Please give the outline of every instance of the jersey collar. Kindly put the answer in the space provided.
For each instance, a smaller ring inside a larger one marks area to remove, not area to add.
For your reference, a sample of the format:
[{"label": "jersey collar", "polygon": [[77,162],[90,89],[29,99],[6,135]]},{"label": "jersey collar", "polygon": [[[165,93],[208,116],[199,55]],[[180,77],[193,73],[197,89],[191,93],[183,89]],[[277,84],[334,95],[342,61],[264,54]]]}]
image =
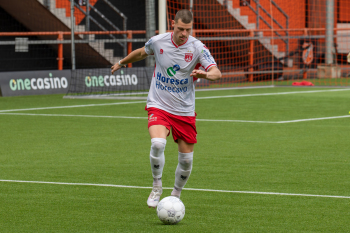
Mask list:
[{"label": "jersey collar", "polygon": [[171,41],[176,48],[177,48],[185,44],[186,44],[186,42],[188,41],[188,37],[187,40],[185,42],[179,45],[176,44],[173,40],[173,31],[171,34]]}]

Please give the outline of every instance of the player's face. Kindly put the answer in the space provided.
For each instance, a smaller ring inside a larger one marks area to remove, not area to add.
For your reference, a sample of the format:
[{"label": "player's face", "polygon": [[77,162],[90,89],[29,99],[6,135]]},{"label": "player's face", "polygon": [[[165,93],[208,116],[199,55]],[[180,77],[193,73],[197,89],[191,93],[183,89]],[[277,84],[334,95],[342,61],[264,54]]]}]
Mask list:
[{"label": "player's face", "polygon": [[187,24],[183,23],[181,19],[179,19],[176,23],[173,19],[172,21],[172,25],[174,28],[173,38],[174,42],[178,45],[180,45],[187,41],[188,38],[191,33],[193,22],[191,22]]}]

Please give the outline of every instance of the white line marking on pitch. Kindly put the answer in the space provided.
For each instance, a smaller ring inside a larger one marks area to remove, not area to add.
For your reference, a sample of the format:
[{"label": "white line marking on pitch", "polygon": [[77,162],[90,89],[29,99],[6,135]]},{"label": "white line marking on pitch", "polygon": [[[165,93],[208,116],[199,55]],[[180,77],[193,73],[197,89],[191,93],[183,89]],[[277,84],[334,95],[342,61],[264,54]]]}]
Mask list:
[{"label": "white line marking on pitch", "polygon": [[40,114],[22,113],[4,113],[0,112],[0,115],[20,115],[37,116],[52,116],[75,117],[79,117],[96,118],[117,118],[134,119],[149,119],[146,117],[137,117],[119,116],[106,116],[100,115],[102,116],[96,115],[76,115],[58,114]]},{"label": "white line marking on pitch", "polygon": [[219,120],[213,119],[196,119],[196,121],[211,122],[233,122],[250,123],[269,123],[274,124],[279,122],[273,121],[259,121],[243,120],[223,120],[217,119]]},{"label": "white line marking on pitch", "polygon": [[[222,190],[206,189],[184,188],[184,190],[197,191],[212,192],[231,193],[252,194],[270,195],[291,196],[312,197],[338,198],[341,199],[350,199],[350,196],[346,196],[326,195],[304,194],[287,193],[267,192],[245,191],[240,191]],[[57,182],[35,181],[12,180],[0,180],[0,182],[19,183],[23,183],[44,184],[62,185],[81,186],[93,186],[106,187],[125,188],[146,189],[152,189],[152,187],[134,186],[118,185],[108,184],[104,184],[82,183],[77,183]],[[174,188],[167,187],[163,187],[163,189],[173,190],[172,189]]]},{"label": "white line marking on pitch", "polygon": [[134,101],[132,102],[123,102],[111,103],[97,104],[79,105],[64,106],[46,107],[37,108],[19,109],[1,110],[0,109],[0,113],[3,112],[23,111],[38,110],[55,109],[66,108],[70,108],[87,107],[101,106],[116,105],[130,104],[141,103],[147,103],[144,101]]},{"label": "white line marking on pitch", "polygon": [[350,116],[350,115],[344,115],[342,116],[337,116],[329,117],[313,118],[305,119],[301,119],[286,121],[280,121],[276,123],[292,123],[297,122],[312,121],[319,120],[334,119],[345,118],[349,118]]},{"label": "white line marking on pitch", "polygon": [[294,94],[313,93],[326,92],[345,91],[349,91],[350,89],[350,88],[348,89],[340,89],[322,90],[307,91],[293,92],[286,92],[272,93],[268,93],[250,94],[234,95],[218,96],[200,97],[196,97],[196,101],[198,99],[206,99],[223,98],[227,98],[242,97],[246,97],[261,96],[280,95],[290,94]]},{"label": "white line marking on pitch", "polygon": [[[324,92],[345,91],[346,91],[350,90],[350,89],[332,89],[330,90],[318,90],[310,91],[290,92],[266,93],[252,94],[232,95],[220,96],[200,97],[196,97],[196,100],[208,99],[223,98],[247,97],[278,95],[293,94],[314,93]],[[0,110],[0,113],[3,112],[26,111],[35,110],[57,109],[64,108],[70,108],[87,107],[100,106],[117,105],[128,104],[143,103],[147,103],[144,101],[135,101],[131,102],[122,102],[112,103],[96,104],[80,105],[64,106],[48,107],[32,108],[22,109],[18,109]]]},{"label": "white line marking on pitch", "polygon": [[[339,116],[325,117],[317,118],[301,119],[286,121],[261,121],[239,120],[223,120],[217,119],[219,120],[213,119],[196,119],[196,121],[211,122],[231,122],[252,123],[258,123],[277,124],[292,123],[310,121],[323,120],[332,119],[345,118],[349,118],[350,116],[350,115],[342,115],[344,116]],[[0,112],[0,115],[14,115],[35,116],[46,116],[67,117],[76,117],[97,118],[109,118],[130,119],[149,119],[146,117],[140,117],[118,116],[106,116],[100,115],[102,116],[96,115],[78,115],[56,114],[43,114],[21,113],[4,113]]]}]

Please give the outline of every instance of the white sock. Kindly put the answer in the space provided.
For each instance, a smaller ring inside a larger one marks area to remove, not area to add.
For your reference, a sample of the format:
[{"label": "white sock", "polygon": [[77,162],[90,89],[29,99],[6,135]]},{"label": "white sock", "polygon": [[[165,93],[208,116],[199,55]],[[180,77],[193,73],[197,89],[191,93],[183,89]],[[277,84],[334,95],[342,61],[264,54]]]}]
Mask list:
[{"label": "white sock", "polygon": [[178,165],[175,172],[175,183],[174,188],[171,194],[172,195],[180,197],[180,196],[182,189],[185,185],[190,175],[192,169],[193,157],[193,152],[187,153],[183,153],[179,152],[178,155]]},{"label": "white sock", "polygon": [[164,168],[165,160],[164,152],[166,143],[166,139],[160,138],[152,138],[151,141],[150,162],[152,171],[153,179],[153,186],[162,186],[162,182],[161,180],[163,168]]}]

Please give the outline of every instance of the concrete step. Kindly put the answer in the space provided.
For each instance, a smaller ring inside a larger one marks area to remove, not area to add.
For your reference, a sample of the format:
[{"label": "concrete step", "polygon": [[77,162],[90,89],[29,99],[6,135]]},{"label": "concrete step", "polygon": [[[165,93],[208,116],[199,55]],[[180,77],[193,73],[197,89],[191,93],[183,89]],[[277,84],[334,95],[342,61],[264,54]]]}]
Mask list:
[{"label": "concrete step", "polygon": [[253,28],[253,30],[256,29],[256,24],[254,23],[250,23],[247,25],[247,29],[248,29],[252,30]]}]

